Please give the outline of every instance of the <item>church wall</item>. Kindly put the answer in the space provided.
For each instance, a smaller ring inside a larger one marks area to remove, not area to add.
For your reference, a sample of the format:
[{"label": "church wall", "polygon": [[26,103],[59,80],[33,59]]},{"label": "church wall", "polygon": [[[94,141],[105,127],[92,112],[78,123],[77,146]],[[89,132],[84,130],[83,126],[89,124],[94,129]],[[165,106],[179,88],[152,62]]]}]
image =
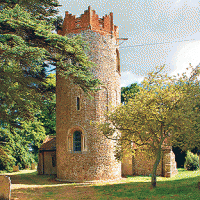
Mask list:
[{"label": "church wall", "polygon": [[52,164],[52,159],[54,152],[48,151],[46,152],[44,152],[44,174],[48,174],[46,175],[52,174],[56,174],[57,172],[56,165],[55,168]]},{"label": "church wall", "polygon": [[[57,174],[56,162],[56,158],[55,156],[56,152],[54,151],[40,151],[39,154],[39,158],[38,169],[37,167],[38,173],[39,175],[46,174],[46,175],[53,174]],[[53,166],[52,159],[52,157],[55,157],[55,166]]]},{"label": "church wall", "polygon": [[[133,156],[133,174],[136,175],[148,175],[152,174],[153,164],[154,166],[155,159],[151,158],[150,160],[147,155],[144,154],[146,153],[137,152],[137,150],[135,156]],[[162,174],[162,158],[157,168],[157,173],[155,174],[161,176]]]},{"label": "church wall", "polygon": [[[56,120],[56,129],[57,139],[56,143],[57,165],[57,178],[60,180],[72,181],[73,182],[96,180],[103,180],[118,179],[121,177],[121,173],[125,175],[137,174],[140,175],[144,174],[146,175],[151,173],[151,166],[153,166],[153,161],[147,161],[144,155],[138,155],[133,158],[128,158],[123,161],[121,170],[121,163],[117,161],[114,156],[114,142],[107,139],[99,133],[94,123],[105,119],[104,114],[105,111],[111,111],[115,106],[120,104],[121,95],[120,86],[120,70],[118,48],[119,48],[117,39],[119,36],[118,27],[113,25],[113,14],[111,13],[101,18],[89,7],[79,18],[66,12],[63,28],[57,34],[66,35],[72,37],[80,34],[85,41],[89,44],[90,50],[87,54],[91,61],[97,64],[91,69],[96,78],[100,79],[103,83],[101,90],[93,95],[94,99],[89,99],[84,93],[81,88],[73,84],[70,79],[66,80],[57,75],[57,84],[56,91],[57,95]],[[165,173],[166,177],[169,170],[171,175],[176,168],[171,161],[173,154],[169,153],[169,158],[166,158],[165,168],[162,167],[162,161],[158,167],[158,175]],[[74,131],[79,131],[82,133],[81,138],[82,145],[81,152],[73,152],[73,135]],[[80,100],[80,110],[77,110],[77,96]]]},{"label": "church wall", "polygon": [[[95,76],[105,84],[101,86],[102,90],[93,95],[95,99],[89,99],[78,86],[74,85],[71,80],[66,80],[57,76],[57,144],[56,148],[57,154],[57,178],[60,180],[65,180],[74,182],[79,181],[102,180],[119,179],[121,176],[121,163],[117,161],[114,156],[114,142],[106,138],[98,132],[97,127],[93,124],[96,120],[98,122],[102,119],[104,119],[104,111],[112,109],[112,105],[117,106],[120,102],[120,74],[116,69],[116,40],[109,35],[108,36],[104,36],[96,32],[89,30],[81,32],[82,37],[89,43],[90,49],[88,55],[93,62],[97,64],[92,70]],[[73,152],[72,147],[72,135],[75,130],[79,130],[82,132],[85,145],[81,152]],[[80,96],[80,110],[77,110],[76,103],[76,98]],[[73,37],[75,35],[70,33],[69,37]]]},{"label": "church wall", "polygon": [[[146,175],[148,176],[152,174],[153,164],[154,166],[155,159],[153,158],[150,159],[146,154],[145,152],[137,152],[137,149],[136,152],[134,156],[130,155],[124,158],[122,162],[122,174],[123,176],[130,175]],[[159,176],[170,177],[177,174],[178,173],[177,169],[177,165],[175,159],[175,155],[170,147],[166,149],[163,149],[163,155],[157,168],[157,173],[155,174]]]},{"label": "church wall", "polygon": [[38,159],[39,160],[37,170],[39,175],[42,175],[43,173],[43,153],[41,152],[39,152]]}]

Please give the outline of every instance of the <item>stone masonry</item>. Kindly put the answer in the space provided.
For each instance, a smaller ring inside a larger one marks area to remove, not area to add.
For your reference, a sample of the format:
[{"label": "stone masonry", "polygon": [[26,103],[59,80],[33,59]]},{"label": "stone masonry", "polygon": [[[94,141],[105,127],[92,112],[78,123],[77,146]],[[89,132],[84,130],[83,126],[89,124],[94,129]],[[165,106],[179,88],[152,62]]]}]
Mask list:
[{"label": "stone masonry", "polygon": [[[134,156],[130,155],[125,157],[124,155],[124,158],[122,162],[122,174],[123,176],[130,175],[148,175],[152,174],[153,165],[155,160],[154,161],[155,158],[148,159],[150,158],[147,156],[145,151],[143,152],[137,152],[137,149],[136,152]],[[159,176],[170,177],[178,173],[177,166],[175,159],[175,155],[173,152],[171,147],[166,147],[162,149],[162,157],[159,164],[157,168],[157,175]]]},{"label": "stone masonry", "polygon": [[[92,71],[96,77],[102,81],[101,90],[93,95],[94,99],[89,99],[84,93],[81,88],[73,84],[71,80],[62,78],[57,74],[56,91],[57,95],[56,120],[56,148],[57,170],[57,179],[62,180],[76,182],[87,181],[108,180],[119,179],[123,175],[150,175],[153,165],[153,161],[146,158],[145,154],[141,155],[136,153],[134,157],[126,157],[123,161],[121,170],[121,163],[116,161],[114,154],[114,142],[105,138],[97,129],[94,122],[98,122],[105,119],[104,115],[105,111],[110,111],[112,107],[120,104],[121,93],[120,88],[120,76],[119,43],[118,45],[119,34],[118,27],[113,25],[113,14],[106,15],[102,18],[99,18],[95,11],[89,7],[79,18],[66,12],[62,30],[58,30],[58,34],[73,37],[79,34],[89,44],[90,50],[87,54],[91,61],[96,64]],[[158,175],[162,175],[168,177],[177,173],[175,158],[171,148],[167,149],[163,149],[164,155],[158,167]],[[74,135],[76,132],[81,133],[81,150],[77,151],[73,149],[77,141],[74,141]]]},{"label": "stone masonry", "polygon": [[[89,7],[79,19],[67,12],[65,17],[62,31],[57,33],[71,37],[80,34],[85,41],[88,42],[90,49],[88,55],[91,61],[97,65],[92,70],[96,78],[100,79],[103,83],[101,90],[93,95],[94,99],[89,99],[84,93],[81,88],[73,84],[70,79],[66,80],[57,75],[57,103],[56,112],[57,110],[56,125],[57,132],[56,139],[57,174],[58,180],[63,180],[75,182],[85,181],[108,180],[112,180],[121,178],[121,163],[116,160],[114,154],[114,142],[106,138],[98,132],[97,128],[93,122],[99,121],[104,119],[104,112],[113,108],[111,104],[116,106],[120,104],[120,73],[118,44],[117,40],[118,36],[118,27],[113,25],[113,17],[112,13],[100,19],[96,13]],[[73,135],[77,131],[81,132],[81,152],[75,152],[73,148]],[[80,101],[80,109],[77,109],[77,102]]]},{"label": "stone masonry", "polygon": [[4,175],[0,175],[0,200],[10,200],[11,196],[11,182],[10,177]]}]

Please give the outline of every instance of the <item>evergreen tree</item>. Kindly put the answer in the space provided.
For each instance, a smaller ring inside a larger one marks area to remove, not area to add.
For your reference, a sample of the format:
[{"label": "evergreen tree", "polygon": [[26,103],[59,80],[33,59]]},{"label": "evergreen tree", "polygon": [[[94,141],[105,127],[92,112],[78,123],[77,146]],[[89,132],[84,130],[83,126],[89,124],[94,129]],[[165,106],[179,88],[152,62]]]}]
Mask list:
[{"label": "evergreen tree", "polygon": [[[43,126],[45,129],[46,135],[55,135],[56,133],[56,96],[54,92],[51,92],[51,95],[49,99],[44,100],[41,108],[40,112],[37,113],[36,116],[39,121],[42,122]],[[56,74],[49,74],[47,78],[47,83],[46,83],[48,86],[49,87],[55,88],[56,84]]]},{"label": "evergreen tree", "polygon": [[[57,0],[35,0],[31,1],[21,0],[2,0],[0,7],[0,106],[0,168],[10,170],[14,164],[24,165],[34,161],[34,157],[46,134],[55,134],[55,83],[50,83],[55,77],[48,76],[50,70],[57,70],[57,74],[65,78],[69,78],[86,92],[95,91],[100,82],[94,78],[90,70],[93,65],[88,59],[85,53],[88,48],[81,38],[77,37],[70,39],[64,36],[56,35],[55,30],[61,28],[62,18],[55,16],[59,13],[57,9],[59,5]],[[74,61],[69,65],[69,59]]]},{"label": "evergreen tree", "polygon": [[[35,111],[41,106],[41,102],[46,98],[48,98],[50,88],[46,86],[45,82],[46,78],[46,70],[50,65],[55,66],[58,74],[67,78],[69,77],[86,92],[97,89],[96,88],[100,81],[93,78],[90,68],[93,64],[88,59],[84,51],[87,47],[85,43],[78,37],[72,39],[52,33],[55,28],[53,24],[53,20],[48,20],[45,18],[53,15],[51,6],[54,5],[49,3],[50,6],[39,6],[41,2],[55,2],[53,1],[34,1],[37,9],[36,10],[25,6],[26,5],[25,1],[16,1],[5,1],[0,12],[0,79],[1,83],[0,94],[0,117],[1,123],[6,123],[17,126],[14,120],[18,117],[26,120],[33,118]],[[68,61],[70,59],[74,61],[71,65]],[[20,7],[16,2],[17,2],[24,7]],[[44,10],[50,10],[45,14]]]},{"label": "evergreen tree", "polygon": [[0,153],[1,151],[0,160],[0,170],[3,170],[12,171],[12,166],[17,165],[23,168],[26,166],[24,165],[29,165],[34,162],[38,160],[37,159],[38,150],[46,136],[45,132],[45,128],[44,128],[42,123],[35,118],[33,119],[35,120],[21,122],[21,127],[19,128],[15,128],[9,125],[8,126],[0,127]]}]

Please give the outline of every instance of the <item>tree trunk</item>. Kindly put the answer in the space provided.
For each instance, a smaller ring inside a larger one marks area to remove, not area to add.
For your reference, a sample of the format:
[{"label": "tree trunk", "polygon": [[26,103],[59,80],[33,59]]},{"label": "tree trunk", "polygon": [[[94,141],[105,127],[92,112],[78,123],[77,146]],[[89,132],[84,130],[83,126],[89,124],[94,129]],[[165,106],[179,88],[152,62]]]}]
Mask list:
[{"label": "tree trunk", "polygon": [[156,186],[156,176],[157,168],[160,162],[161,156],[161,146],[159,146],[157,153],[157,155],[155,163],[154,163],[152,172],[151,183],[154,189]]}]

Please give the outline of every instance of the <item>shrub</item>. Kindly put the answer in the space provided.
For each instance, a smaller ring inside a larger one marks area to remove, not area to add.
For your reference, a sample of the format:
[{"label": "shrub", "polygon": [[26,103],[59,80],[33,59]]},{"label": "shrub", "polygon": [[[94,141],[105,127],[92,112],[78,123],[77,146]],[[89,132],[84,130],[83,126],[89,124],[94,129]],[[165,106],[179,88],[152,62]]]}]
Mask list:
[{"label": "shrub", "polygon": [[4,171],[4,170],[8,172],[12,172],[14,163],[15,163],[15,159],[10,155],[9,154],[10,152],[8,150],[4,149],[1,147],[0,148],[0,170],[3,171]]},{"label": "shrub", "polygon": [[199,158],[197,154],[193,154],[192,152],[188,151],[187,152],[186,160],[184,164],[184,168],[188,170],[197,170],[199,167]]}]

